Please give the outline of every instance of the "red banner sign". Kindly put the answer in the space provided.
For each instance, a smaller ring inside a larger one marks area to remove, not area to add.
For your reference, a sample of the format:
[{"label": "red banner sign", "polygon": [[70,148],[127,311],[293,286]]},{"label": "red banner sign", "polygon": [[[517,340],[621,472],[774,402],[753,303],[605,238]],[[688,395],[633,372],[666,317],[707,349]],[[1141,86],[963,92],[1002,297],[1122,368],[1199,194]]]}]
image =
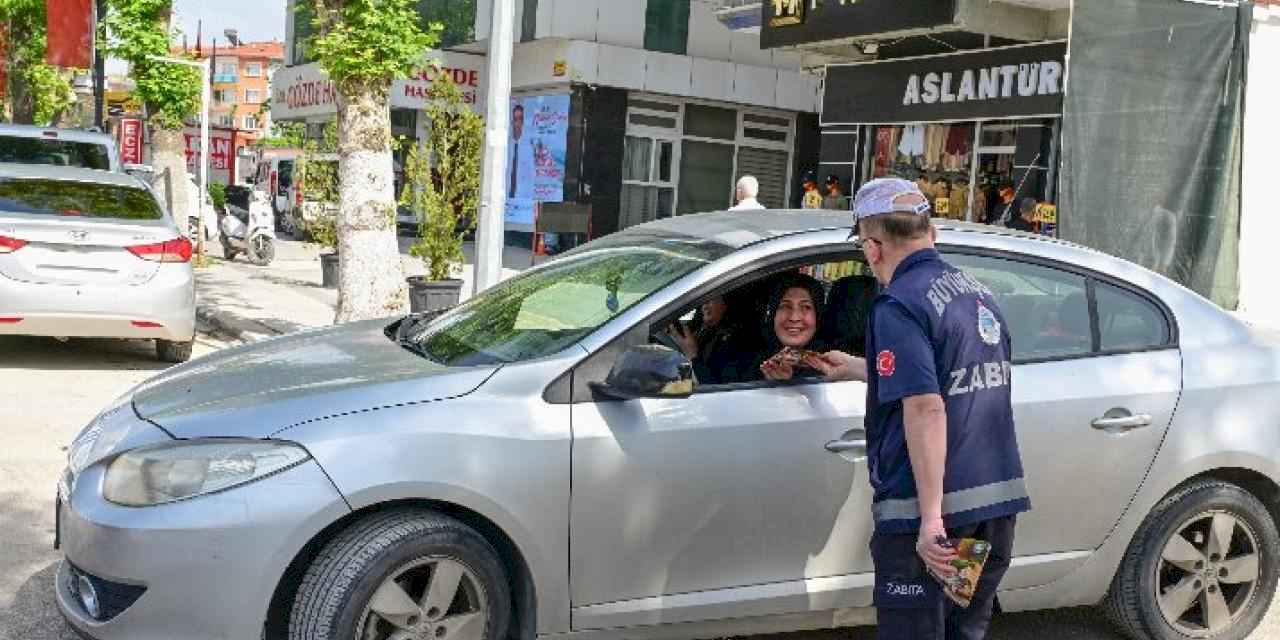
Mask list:
[{"label": "red banner sign", "polygon": [[93,37],[94,13],[93,0],[45,0],[47,11],[47,62],[54,66],[77,68],[90,68],[93,63]]},{"label": "red banner sign", "polygon": [[120,121],[120,145],[122,162],[126,164],[141,164],[143,160],[143,125],[141,120],[133,118],[125,118]]}]

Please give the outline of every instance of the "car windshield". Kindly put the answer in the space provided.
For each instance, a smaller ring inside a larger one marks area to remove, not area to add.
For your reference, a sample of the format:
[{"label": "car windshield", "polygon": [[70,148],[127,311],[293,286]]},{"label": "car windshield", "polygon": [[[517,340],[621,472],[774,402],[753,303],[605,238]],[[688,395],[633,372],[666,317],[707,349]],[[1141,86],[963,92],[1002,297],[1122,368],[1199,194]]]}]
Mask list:
[{"label": "car windshield", "polygon": [[108,149],[105,145],[72,141],[18,136],[0,136],[0,163],[32,164],[66,166],[102,170],[111,170]]},{"label": "car windshield", "polygon": [[26,179],[0,178],[0,211],[12,213],[53,215],[136,220],[159,220],[163,218],[163,213],[155,199],[144,189],[117,185],[44,179]]},{"label": "car windshield", "polygon": [[425,324],[409,331],[402,341],[407,347],[436,362],[452,366],[464,366],[525,361],[556,353],[579,341],[615,317],[671,283],[733,250],[728,246],[687,239],[669,237],[628,244],[610,238],[584,246],[543,267],[501,283]]}]

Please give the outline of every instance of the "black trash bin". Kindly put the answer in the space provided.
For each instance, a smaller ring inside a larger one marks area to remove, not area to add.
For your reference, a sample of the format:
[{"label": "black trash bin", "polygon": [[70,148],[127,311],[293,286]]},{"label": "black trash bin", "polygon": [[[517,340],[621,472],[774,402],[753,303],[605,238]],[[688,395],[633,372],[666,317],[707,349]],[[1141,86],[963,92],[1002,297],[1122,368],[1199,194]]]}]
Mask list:
[{"label": "black trash bin", "polygon": [[333,289],[338,287],[339,273],[339,257],[337,253],[325,253],[320,255],[320,259],[322,271],[322,287]]}]

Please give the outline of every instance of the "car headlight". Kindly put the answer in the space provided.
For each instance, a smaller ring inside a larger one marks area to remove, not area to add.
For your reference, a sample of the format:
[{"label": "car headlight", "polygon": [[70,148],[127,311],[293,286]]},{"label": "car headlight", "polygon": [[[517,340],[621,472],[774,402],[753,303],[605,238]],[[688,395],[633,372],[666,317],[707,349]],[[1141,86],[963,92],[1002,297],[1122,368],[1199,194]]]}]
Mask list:
[{"label": "car headlight", "polygon": [[210,439],[177,442],[139,448],[120,455],[108,467],[104,481],[104,497],[110,502],[124,506],[137,507],[157,505],[229,489],[251,482],[306,461],[311,456],[300,446],[289,442],[256,440]]}]

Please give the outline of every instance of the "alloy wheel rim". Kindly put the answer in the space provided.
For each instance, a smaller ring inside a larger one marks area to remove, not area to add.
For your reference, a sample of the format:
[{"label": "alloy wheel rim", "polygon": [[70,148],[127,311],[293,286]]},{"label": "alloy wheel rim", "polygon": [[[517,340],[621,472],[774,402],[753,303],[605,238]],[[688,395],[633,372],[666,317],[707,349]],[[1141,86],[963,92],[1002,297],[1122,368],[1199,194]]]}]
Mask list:
[{"label": "alloy wheel rim", "polygon": [[472,570],[456,559],[445,557],[423,557],[404,564],[386,578],[374,593],[360,617],[355,636],[360,640],[483,640],[487,623],[488,604],[483,588]]},{"label": "alloy wheel rim", "polygon": [[1246,521],[1224,510],[1211,510],[1190,517],[1178,527],[1162,549],[1155,580],[1156,598],[1161,613],[1168,624],[1180,633],[1193,637],[1212,637],[1232,627],[1246,612],[1255,597],[1260,576],[1260,553],[1257,537]]}]

